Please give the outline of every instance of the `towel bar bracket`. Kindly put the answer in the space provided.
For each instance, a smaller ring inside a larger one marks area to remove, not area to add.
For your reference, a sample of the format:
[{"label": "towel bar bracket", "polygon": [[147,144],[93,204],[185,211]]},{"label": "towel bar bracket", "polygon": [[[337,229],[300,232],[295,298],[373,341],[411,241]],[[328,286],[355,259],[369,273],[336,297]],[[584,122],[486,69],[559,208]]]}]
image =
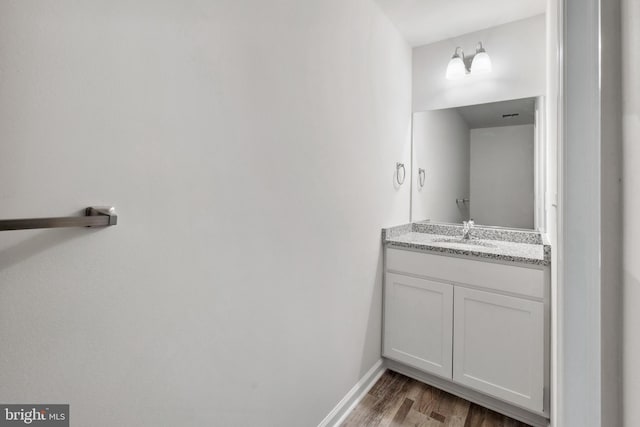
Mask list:
[{"label": "towel bar bracket", "polygon": [[[85,211],[86,216],[106,216],[108,219],[106,226],[117,225],[117,215],[114,207],[88,207]],[[93,225],[89,227],[94,227]]]}]

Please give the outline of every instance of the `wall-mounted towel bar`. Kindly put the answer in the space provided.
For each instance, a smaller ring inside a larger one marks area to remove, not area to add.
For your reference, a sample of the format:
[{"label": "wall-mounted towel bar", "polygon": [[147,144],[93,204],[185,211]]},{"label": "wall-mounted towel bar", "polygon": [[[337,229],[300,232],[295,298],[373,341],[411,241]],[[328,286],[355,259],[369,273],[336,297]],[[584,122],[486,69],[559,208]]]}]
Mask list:
[{"label": "wall-mounted towel bar", "polygon": [[[397,184],[402,186],[404,182],[406,177],[406,171],[404,163],[398,163],[400,162],[396,163],[396,172],[395,176]],[[400,180],[400,170],[402,170],[402,177]]]},{"label": "wall-mounted towel bar", "polygon": [[422,188],[424,187],[426,179],[426,172],[424,168],[419,168],[418,171],[418,179],[419,187]]},{"label": "wall-mounted towel bar", "polygon": [[114,207],[89,207],[85,209],[85,216],[63,217],[39,218],[0,220],[0,231],[33,229],[71,227],[103,227],[117,225],[117,216]]}]

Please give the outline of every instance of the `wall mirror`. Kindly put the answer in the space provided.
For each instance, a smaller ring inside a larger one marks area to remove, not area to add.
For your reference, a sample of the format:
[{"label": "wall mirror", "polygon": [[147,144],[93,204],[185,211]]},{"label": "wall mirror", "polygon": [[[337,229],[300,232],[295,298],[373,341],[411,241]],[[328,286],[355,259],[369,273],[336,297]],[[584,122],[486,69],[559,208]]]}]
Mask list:
[{"label": "wall mirror", "polygon": [[472,219],[479,225],[544,230],[544,136],[542,118],[544,105],[542,96],[451,108],[418,112],[413,114],[412,149],[412,186],[411,209],[412,221],[426,221],[456,223]]}]

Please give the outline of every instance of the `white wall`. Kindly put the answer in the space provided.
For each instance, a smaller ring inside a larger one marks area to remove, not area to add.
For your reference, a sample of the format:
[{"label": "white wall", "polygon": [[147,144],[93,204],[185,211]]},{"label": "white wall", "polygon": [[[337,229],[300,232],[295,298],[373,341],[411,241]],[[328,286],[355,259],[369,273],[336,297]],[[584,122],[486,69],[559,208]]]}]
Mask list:
[{"label": "white wall", "polygon": [[[415,113],[413,117],[413,154],[414,158],[412,210],[412,221],[429,219],[435,221],[459,223],[468,218],[468,208],[462,204],[456,204],[455,199],[469,198],[469,127],[455,108]],[[422,189],[419,184],[418,168],[425,168],[425,183]]]},{"label": "white wall", "polygon": [[622,107],[623,141],[622,151],[623,167],[623,271],[623,288],[622,292],[623,310],[623,346],[622,350],[623,372],[623,393],[624,427],[630,427],[636,425],[640,416],[640,367],[637,363],[640,359],[640,336],[638,329],[640,322],[640,266],[640,224],[638,220],[640,209],[640,149],[638,142],[640,138],[640,83],[637,78],[640,73],[640,54],[637,49],[640,44],[640,0],[622,0],[622,45],[623,103]]},{"label": "white wall", "polygon": [[546,27],[546,46],[547,63],[546,73],[547,91],[544,99],[546,144],[545,182],[546,186],[545,206],[546,222],[545,220],[546,236],[552,247],[551,256],[551,383],[551,411],[552,427],[560,426],[555,422],[561,418],[561,410],[558,406],[558,399],[560,395],[558,377],[559,362],[558,355],[559,348],[558,337],[558,321],[559,317],[558,308],[561,304],[560,300],[561,294],[558,287],[559,258],[558,233],[558,168],[560,155],[559,143],[562,133],[560,127],[559,114],[562,110],[562,102],[561,91],[562,78],[560,48],[561,38],[563,34],[561,27],[563,21],[561,11],[564,0],[547,0]]},{"label": "white wall", "polygon": [[0,4],[0,218],[66,215],[92,204],[114,204],[120,213],[120,225],[106,230],[77,229],[2,233],[0,244],[0,401],[71,403],[72,425],[109,426],[210,425],[315,426],[380,357],[381,291],[380,227],[406,222],[409,217],[409,186],[394,188],[395,161],[410,161],[411,50],[370,0],[216,0],[60,1],[10,0]]},{"label": "white wall", "polygon": [[[415,48],[413,52],[413,111],[419,111],[452,107],[543,95],[546,91],[546,53],[545,15],[538,16]],[[492,61],[493,73],[480,76],[468,76],[459,80],[446,80],[445,73],[447,64],[457,46],[462,47],[465,52],[474,53],[477,41],[482,41]]]},{"label": "white wall", "polygon": [[535,134],[534,125],[520,125],[489,128],[470,129],[470,194],[471,198],[470,215],[477,224],[491,225],[534,229],[534,144]]},{"label": "white wall", "polygon": [[558,322],[560,341],[558,380],[560,384],[560,415],[556,420],[556,426],[569,427],[577,426],[584,427],[607,425],[602,418],[602,368],[601,323],[602,259],[602,233],[604,229],[601,214],[603,185],[602,180],[601,89],[602,77],[600,65],[601,54],[600,21],[601,0],[565,0],[563,26],[563,113],[562,155],[559,221],[559,264],[560,268]]}]

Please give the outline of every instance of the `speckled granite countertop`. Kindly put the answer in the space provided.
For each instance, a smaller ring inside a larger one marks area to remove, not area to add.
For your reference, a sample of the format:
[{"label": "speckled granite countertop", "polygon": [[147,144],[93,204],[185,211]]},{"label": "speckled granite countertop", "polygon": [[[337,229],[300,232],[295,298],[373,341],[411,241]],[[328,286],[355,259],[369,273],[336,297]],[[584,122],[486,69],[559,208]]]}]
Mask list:
[{"label": "speckled granite countertop", "polygon": [[470,232],[471,240],[461,240],[463,226],[454,224],[437,224],[426,222],[419,222],[383,229],[382,234],[383,243],[388,247],[397,248],[406,248],[442,254],[449,254],[544,266],[550,265],[551,247],[543,241],[543,236],[538,231],[516,230],[477,226]]}]

